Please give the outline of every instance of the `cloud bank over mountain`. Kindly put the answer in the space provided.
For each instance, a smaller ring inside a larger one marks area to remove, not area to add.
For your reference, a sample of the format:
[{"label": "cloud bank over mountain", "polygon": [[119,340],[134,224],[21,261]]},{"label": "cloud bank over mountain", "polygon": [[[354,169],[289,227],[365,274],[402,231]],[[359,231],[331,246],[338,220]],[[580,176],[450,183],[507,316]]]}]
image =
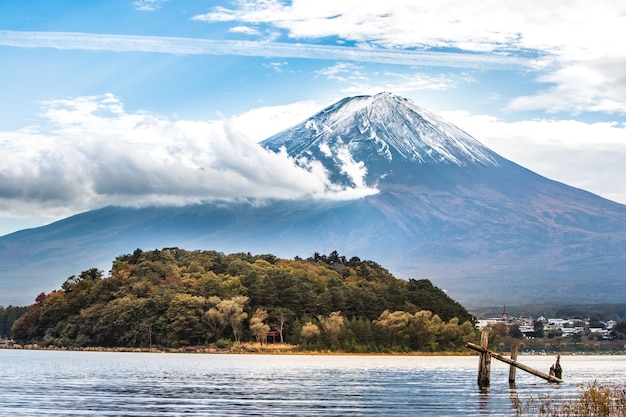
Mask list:
[{"label": "cloud bank over mountain", "polygon": [[269,152],[237,130],[237,123],[244,123],[247,119],[199,122],[170,119],[147,113],[127,113],[119,99],[111,94],[47,102],[42,121],[46,124],[11,133],[0,133],[0,154],[5,162],[0,170],[0,210],[13,213],[48,210],[53,216],[70,208],[74,212],[111,204],[124,206],[179,205],[215,200],[276,199],[296,199],[305,196],[333,199],[356,198],[376,192],[365,187],[346,189],[332,184],[322,169],[303,169],[285,154]]}]

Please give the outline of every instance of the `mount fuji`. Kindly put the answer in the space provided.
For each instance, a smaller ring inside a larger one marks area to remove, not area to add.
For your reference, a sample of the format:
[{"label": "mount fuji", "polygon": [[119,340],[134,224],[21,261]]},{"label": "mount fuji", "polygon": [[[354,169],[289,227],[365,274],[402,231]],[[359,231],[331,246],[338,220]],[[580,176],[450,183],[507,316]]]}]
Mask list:
[{"label": "mount fuji", "polygon": [[74,216],[43,227],[20,231],[0,238],[0,304],[30,304],[38,292],[56,289],[68,276],[92,267],[107,269],[115,257],[138,248],[173,247],[238,252],[269,253],[282,257],[308,257],[314,253],[336,250],[343,256],[374,260],[401,278],[427,278],[458,301],[470,306],[497,304],[622,302],[626,297],[626,206],[546,178],[498,155],[465,132],[406,99],[388,93],[345,98],[299,124],[261,142],[261,146],[276,152],[285,152],[305,169],[324,171],[332,187],[369,190],[364,197],[351,200],[308,199],[247,203],[211,203],[181,207],[124,208],[111,206]]},{"label": "mount fuji", "polygon": [[[304,122],[262,142],[264,147],[277,151],[284,147],[288,154],[300,162],[309,161],[319,161],[331,175],[333,182],[343,185],[358,186],[363,183],[376,184],[385,177],[393,174],[400,182],[415,181],[414,170],[421,165],[468,166],[472,165],[497,166],[499,157],[466,133],[406,99],[385,92],[374,96],[361,96],[343,99]],[[359,179],[355,171],[366,174]]]}]

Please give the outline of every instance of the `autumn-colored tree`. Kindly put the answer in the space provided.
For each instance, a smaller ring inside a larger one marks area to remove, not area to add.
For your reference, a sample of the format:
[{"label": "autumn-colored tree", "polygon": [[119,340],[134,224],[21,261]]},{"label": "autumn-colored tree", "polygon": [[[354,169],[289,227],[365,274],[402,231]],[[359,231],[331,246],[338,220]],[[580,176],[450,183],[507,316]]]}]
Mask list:
[{"label": "autumn-colored tree", "polygon": [[336,341],[343,327],[344,319],[340,311],[336,311],[331,313],[326,317],[319,314],[318,319],[322,328],[327,336],[331,344]]},{"label": "autumn-colored tree", "polygon": [[443,329],[443,323],[439,316],[428,310],[421,310],[414,314],[409,324],[413,336],[416,342],[416,346],[418,350],[422,350],[435,351],[439,349],[438,339]]},{"label": "autumn-colored tree", "polygon": [[226,300],[220,301],[217,305],[217,310],[219,311],[222,322],[231,327],[235,341],[239,344],[241,336],[241,332],[243,329],[243,322],[248,316],[248,314],[244,312],[244,306],[248,303],[249,298],[245,296],[239,296]]},{"label": "autumn-colored tree", "polygon": [[399,338],[400,338],[409,331],[408,325],[412,318],[410,313],[403,311],[395,311],[391,313],[386,309],[373,323],[381,329],[385,334],[390,347],[394,347]]},{"label": "autumn-colored tree", "polygon": [[269,325],[264,323],[268,315],[267,311],[259,308],[255,312],[252,317],[250,321],[250,329],[252,333],[255,337],[257,342],[263,343],[265,336],[270,329]]},{"label": "autumn-colored tree", "polygon": [[489,335],[489,346],[495,347],[502,342],[503,342],[508,334],[508,327],[506,323],[502,322],[496,323],[491,323],[487,326],[490,330]]},{"label": "autumn-colored tree", "polygon": [[306,345],[314,337],[320,334],[320,330],[317,325],[309,321],[304,324],[301,329],[300,334],[300,341]]},{"label": "autumn-colored tree", "polygon": [[47,299],[47,295],[44,293],[40,293],[36,298],[34,303],[28,309],[19,319],[15,321],[11,330],[12,337],[16,340],[23,342],[28,342],[35,341],[43,336],[43,334],[40,330],[39,325],[40,316]]},{"label": "autumn-colored tree", "polygon": [[208,303],[213,306],[205,312],[207,327],[207,336],[209,339],[213,339],[217,340],[221,339],[222,334],[227,323],[223,316],[222,312],[218,310],[217,305],[219,305],[222,300],[218,296],[213,296],[208,299]]}]

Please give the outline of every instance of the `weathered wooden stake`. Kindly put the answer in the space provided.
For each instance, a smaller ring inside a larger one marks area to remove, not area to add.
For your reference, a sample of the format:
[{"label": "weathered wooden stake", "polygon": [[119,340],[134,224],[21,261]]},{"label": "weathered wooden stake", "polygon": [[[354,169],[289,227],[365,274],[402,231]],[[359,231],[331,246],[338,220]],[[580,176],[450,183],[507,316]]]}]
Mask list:
[{"label": "weathered wooden stake", "polygon": [[491,357],[488,347],[489,333],[489,328],[484,328],[481,333],[481,346],[482,350],[480,353],[479,363],[478,378],[478,386],[482,388],[483,387],[488,387],[490,384],[490,379]]},{"label": "weathered wooden stake", "polygon": [[[509,384],[515,384],[516,372],[516,368],[515,366],[511,364],[510,366],[509,373]],[[513,361],[517,361],[518,350],[518,346],[516,345],[512,345],[511,348],[511,360]]]},{"label": "weathered wooden stake", "polygon": [[554,370],[554,376],[557,378],[562,379],[562,368],[560,364],[560,355],[557,355],[557,357]]}]

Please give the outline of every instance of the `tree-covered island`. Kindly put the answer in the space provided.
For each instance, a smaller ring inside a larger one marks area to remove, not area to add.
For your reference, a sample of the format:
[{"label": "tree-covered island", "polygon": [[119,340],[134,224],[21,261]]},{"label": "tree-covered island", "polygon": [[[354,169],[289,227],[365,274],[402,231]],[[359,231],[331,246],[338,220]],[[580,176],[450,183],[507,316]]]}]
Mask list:
[{"label": "tree-covered island", "polygon": [[467,341],[476,340],[476,331],[468,311],[427,280],[399,280],[377,263],[353,257],[349,260],[333,251],[329,256],[317,254],[307,259],[285,260],[268,254],[258,255],[239,253],[226,255],[215,251],[187,251],[176,247],[144,252],[140,250],[116,258],[108,276],[98,269],[90,269],[67,279],[59,290],[37,296],[36,300],[12,327],[12,337],[17,343],[62,347],[146,347],[225,346],[244,341],[291,343],[301,349],[358,352],[456,351],[463,349]]}]

